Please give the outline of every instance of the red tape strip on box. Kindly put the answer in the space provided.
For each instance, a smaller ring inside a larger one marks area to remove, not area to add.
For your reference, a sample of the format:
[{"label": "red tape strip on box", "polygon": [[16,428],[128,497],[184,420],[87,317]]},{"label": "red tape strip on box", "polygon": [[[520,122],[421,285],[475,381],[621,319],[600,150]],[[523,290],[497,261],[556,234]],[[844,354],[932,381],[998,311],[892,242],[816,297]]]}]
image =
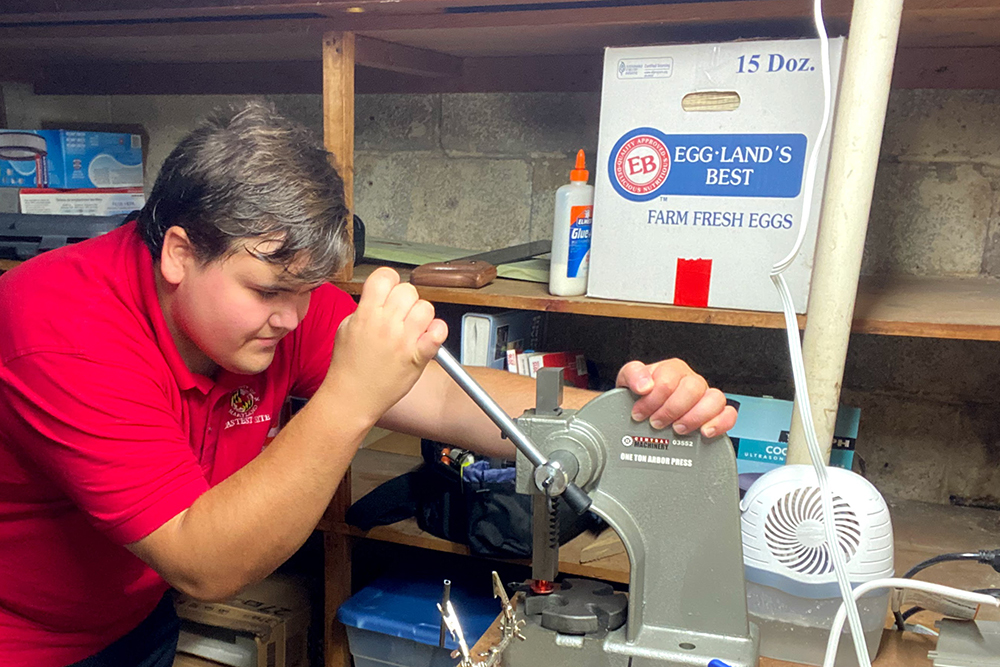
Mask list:
[{"label": "red tape strip on box", "polygon": [[689,259],[677,258],[674,299],[674,305],[697,307],[707,307],[711,279],[712,265],[712,259]]}]

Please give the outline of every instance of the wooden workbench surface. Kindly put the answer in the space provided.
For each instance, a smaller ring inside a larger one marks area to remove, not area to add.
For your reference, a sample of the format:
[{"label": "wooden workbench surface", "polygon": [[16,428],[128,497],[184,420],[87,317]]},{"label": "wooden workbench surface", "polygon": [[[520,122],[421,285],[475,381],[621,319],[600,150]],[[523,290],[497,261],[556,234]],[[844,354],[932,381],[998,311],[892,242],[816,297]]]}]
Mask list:
[{"label": "wooden workbench surface", "polygon": [[[909,633],[902,633],[886,630],[878,656],[874,662],[872,667],[929,667],[933,664],[927,657],[927,652],[935,647],[935,638]],[[498,621],[491,626],[472,649],[473,655],[477,655],[486,651],[488,647],[497,643],[500,637]],[[768,658],[760,658],[759,667],[802,667],[797,664]]]}]

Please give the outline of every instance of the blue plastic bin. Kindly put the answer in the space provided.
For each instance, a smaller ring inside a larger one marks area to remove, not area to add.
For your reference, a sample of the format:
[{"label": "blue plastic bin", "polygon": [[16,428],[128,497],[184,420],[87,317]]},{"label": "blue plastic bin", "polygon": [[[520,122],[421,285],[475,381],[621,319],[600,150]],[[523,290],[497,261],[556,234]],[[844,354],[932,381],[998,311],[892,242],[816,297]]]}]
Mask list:
[{"label": "blue plastic bin", "polygon": [[[387,665],[399,667],[454,667],[458,661],[449,655],[458,645],[447,632],[445,649],[438,646],[441,617],[436,607],[442,596],[442,579],[419,579],[387,575],[357,593],[340,607],[337,617],[347,628],[349,645],[356,667],[381,667]],[[472,594],[456,583],[452,583],[451,600],[456,609],[470,649],[501,612],[500,602],[489,596]]]}]

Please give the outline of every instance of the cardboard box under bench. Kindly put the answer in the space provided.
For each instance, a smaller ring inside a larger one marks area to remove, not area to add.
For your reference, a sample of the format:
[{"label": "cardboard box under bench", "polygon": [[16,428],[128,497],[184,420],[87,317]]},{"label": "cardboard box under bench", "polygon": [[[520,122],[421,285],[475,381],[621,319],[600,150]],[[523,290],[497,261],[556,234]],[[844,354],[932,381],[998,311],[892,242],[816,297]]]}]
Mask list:
[{"label": "cardboard box under bench", "polygon": [[179,664],[192,664],[183,662],[190,656],[234,667],[308,667],[307,643],[310,614],[308,595],[304,585],[293,578],[280,575],[273,575],[227,601],[206,603],[182,595],[176,599],[176,608],[182,624],[178,647]]}]

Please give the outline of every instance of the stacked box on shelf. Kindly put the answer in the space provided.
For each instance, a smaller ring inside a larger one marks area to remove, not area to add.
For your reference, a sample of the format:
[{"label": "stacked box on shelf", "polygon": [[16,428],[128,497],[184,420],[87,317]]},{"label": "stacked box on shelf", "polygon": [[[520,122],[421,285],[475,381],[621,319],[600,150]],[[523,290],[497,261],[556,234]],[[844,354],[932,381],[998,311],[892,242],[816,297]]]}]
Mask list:
[{"label": "stacked box on shelf", "polygon": [[20,212],[27,214],[50,215],[73,215],[102,216],[123,215],[142,208],[145,202],[144,192],[140,186],[128,188],[108,188],[63,190],[48,188],[22,188],[19,192]]},{"label": "stacked box on shelf", "polygon": [[140,135],[133,134],[58,130],[0,130],[0,187],[77,189],[139,187],[143,186],[142,144]]},{"label": "stacked box on shelf", "polygon": [[[726,394],[728,403],[737,408],[738,418],[735,427],[728,432],[737,454],[737,467],[740,477],[740,486],[744,491],[762,474],[785,463],[789,432],[792,420],[793,402],[769,397],[758,397],[735,394]],[[860,409],[841,405],[838,411],[836,419],[830,465],[852,470],[860,419]]]}]

